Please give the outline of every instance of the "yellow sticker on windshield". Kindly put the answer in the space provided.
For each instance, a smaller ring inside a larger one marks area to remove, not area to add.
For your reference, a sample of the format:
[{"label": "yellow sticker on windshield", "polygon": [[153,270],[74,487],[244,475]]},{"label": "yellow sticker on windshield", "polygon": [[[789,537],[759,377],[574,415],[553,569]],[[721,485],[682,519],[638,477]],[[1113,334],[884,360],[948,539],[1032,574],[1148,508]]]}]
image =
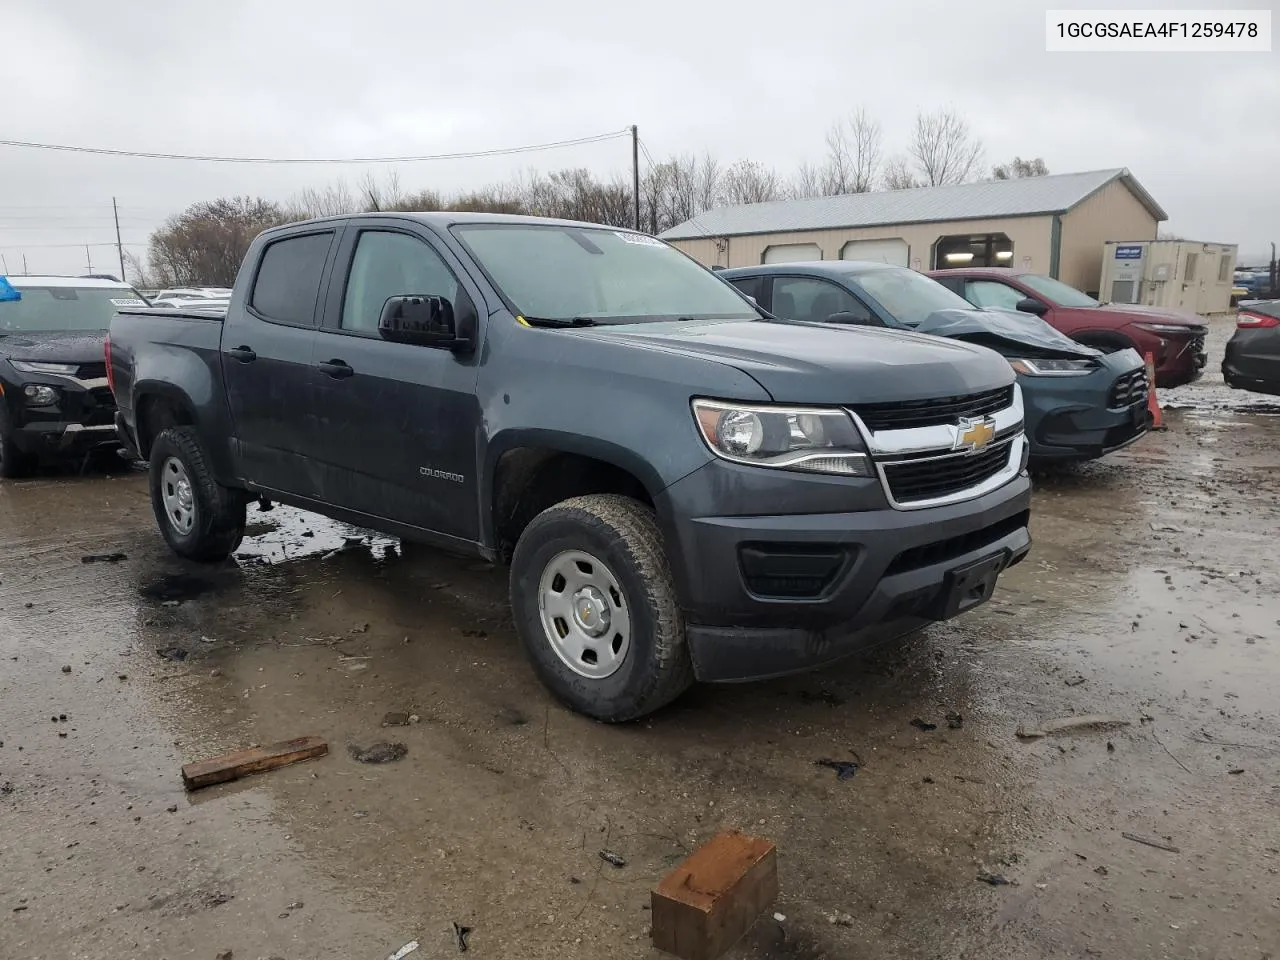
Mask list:
[{"label": "yellow sticker on windshield", "polygon": [[517,323],[523,326],[528,327],[533,327],[522,315],[517,315],[515,319],[516,319]]}]

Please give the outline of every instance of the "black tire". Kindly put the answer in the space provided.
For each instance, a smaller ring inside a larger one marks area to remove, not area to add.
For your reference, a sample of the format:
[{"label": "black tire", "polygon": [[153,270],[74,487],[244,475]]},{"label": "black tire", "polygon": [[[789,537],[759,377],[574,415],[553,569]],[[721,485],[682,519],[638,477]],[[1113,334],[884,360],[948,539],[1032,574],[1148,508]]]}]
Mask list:
[{"label": "black tire", "polygon": [[[194,429],[190,427],[174,427],[165,430],[155,439],[150,452],[149,478],[153,510],[162,534],[172,550],[180,556],[202,562],[217,562],[227,559],[239,545],[243,537],[246,520],[246,500],[245,493],[219,485],[208,465],[206,455]],[[194,514],[194,519],[188,531],[179,530],[167,511],[164,500],[165,470],[170,460],[177,460],[190,483]]]},{"label": "black tire", "polygon": [[28,476],[36,465],[36,458],[18,449],[12,437],[12,428],[8,412],[4,405],[6,401],[0,398],[0,478],[15,479]]},{"label": "black tire", "polygon": [[[523,532],[515,548],[511,563],[510,594],[516,627],[539,678],[566,706],[601,721],[613,723],[637,719],[673,701],[694,682],[692,665],[686,643],[683,615],[677,601],[660,531],[652,508],[622,495],[600,494],[569,499],[538,514]],[[540,595],[542,576],[552,562],[569,551],[581,551],[601,560],[616,581],[621,595],[613,597],[615,610],[626,610],[630,622],[629,641],[617,670],[605,678],[591,678],[574,671],[558,653],[543,622]]]}]

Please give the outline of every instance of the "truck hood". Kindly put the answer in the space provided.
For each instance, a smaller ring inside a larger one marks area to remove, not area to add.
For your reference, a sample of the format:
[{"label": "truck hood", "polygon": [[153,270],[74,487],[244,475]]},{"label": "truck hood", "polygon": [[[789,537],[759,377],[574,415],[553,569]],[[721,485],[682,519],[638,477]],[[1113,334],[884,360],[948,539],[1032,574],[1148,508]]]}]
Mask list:
[{"label": "truck hood", "polygon": [[980,392],[1011,384],[1015,376],[1005,359],[982,347],[918,334],[859,327],[777,321],[713,320],[663,322],[583,329],[574,333],[596,340],[680,353],[735,367],[755,379],[776,401],[815,404],[841,404],[926,399]]},{"label": "truck hood", "polygon": [[85,364],[103,361],[106,331],[20,332],[0,333],[0,357],[11,359],[40,362]]},{"label": "truck hood", "polygon": [[920,333],[961,339],[991,347],[1006,356],[1020,355],[1032,358],[1061,359],[1085,359],[1102,356],[1102,351],[1078,343],[1061,333],[1037,316],[1015,311],[948,309],[931,313],[915,330]]}]

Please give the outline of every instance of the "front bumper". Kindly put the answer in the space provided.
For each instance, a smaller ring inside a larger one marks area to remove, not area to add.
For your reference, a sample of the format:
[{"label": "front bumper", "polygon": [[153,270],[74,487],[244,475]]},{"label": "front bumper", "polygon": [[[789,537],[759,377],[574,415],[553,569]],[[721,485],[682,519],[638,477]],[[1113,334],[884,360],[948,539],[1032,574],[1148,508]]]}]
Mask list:
[{"label": "front bumper", "polygon": [[[930,621],[949,618],[988,599],[998,573],[1021,560],[1030,549],[1029,520],[1030,483],[1024,474],[977,499],[925,509],[899,510],[883,507],[852,512],[797,513],[782,515],[731,515],[732,502],[751,499],[726,484],[752,483],[751,476],[714,462],[673,485],[659,497],[659,515],[677,519],[666,524],[667,551],[686,618],[686,633],[697,678],[704,681],[734,681],[775,677],[818,667],[873,644],[907,633]],[[718,502],[717,516],[700,515],[699,506]]]},{"label": "front bumper", "polygon": [[[1084,377],[1040,377],[1018,376],[1022,387],[1027,431],[1033,461],[1081,461],[1094,459],[1133,443],[1149,430],[1151,423],[1142,361],[1134,351],[1126,350],[1103,356],[1101,369]],[[1116,395],[1117,384],[1129,377],[1139,378],[1143,389]]]},{"label": "front bumper", "polygon": [[51,422],[40,421],[13,430],[13,440],[18,449],[27,454],[37,456],[67,457],[82,454],[102,445],[114,445],[118,443],[114,425],[85,425],[77,423]]},{"label": "front bumper", "polygon": [[1224,379],[1229,386],[1267,394],[1280,395],[1280,328],[1259,328],[1255,329],[1238,329],[1227,343],[1222,368]]},{"label": "front bumper", "polygon": [[1156,387],[1169,388],[1193,382],[1200,378],[1207,363],[1205,343],[1208,328],[1196,328],[1197,332],[1190,336],[1162,335],[1148,332],[1144,335],[1153,342],[1153,358],[1156,368]]}]

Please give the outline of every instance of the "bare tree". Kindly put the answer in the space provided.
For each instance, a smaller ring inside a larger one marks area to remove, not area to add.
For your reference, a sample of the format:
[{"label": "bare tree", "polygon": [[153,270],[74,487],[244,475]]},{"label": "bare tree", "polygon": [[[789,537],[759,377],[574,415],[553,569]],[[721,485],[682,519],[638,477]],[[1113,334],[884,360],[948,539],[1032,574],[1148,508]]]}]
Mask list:
[{"label": "bare tree", "polygon": [[283,207],[291,219],[301,220],[360,212],[360,207],[345,180],[339,180],[322,188],[309,187],[304,189],[295,195]]},{"label": "bare tree", "polygon": [[962,183],[973,179],[981,165],[983,146],[972,134],[968,122],[951,107],[944,107],[929,113],[918,112],[908,151],[926,186]]},{"label": "bare tree", "polygon": [[158,285],[153,283],[143,259],[132,251],[124,251],[124,275],[121,279],[127,282],[132,282],[134,286],[142,288],[150,288]]},{"label": "bare tree", "polygon": [[780,199],[783,193],[777,173],[772,169],[752,160],[739,160],[728,168],[723,175],[723,195],[726,203],[732,205],[757,203]]},{"label": "bare tree", "polygon": [[1049,172],[1045,161],[1039,157],[1028,160],[1015,156],[1011,162],[994,166],[991,171],[994,179],[1001,180],[1047,176]]},{"label": "bare tree", "polygon": [[798,199],[819,197],[824,195],[822,179],[822,170],[807,161],[801,164],[792,178],[788,191],[789,195]]},{"label": "bare tree", "polygon": [[897,190],[913,188],[921,185],[916,179],[912,172],[909,160],[904,156],[899,155],[890,158],[884,165],[882,179],[885,190]]},{"label": "bare tree", "polygon": [[822,192],[827,195],[870,192],[874,187],[882,161],[882,132],[880,124],[861,106],[843,120],[832,125],[826,134],[827,156],[822,172]]},{"label": "bare tree", "polygon": [[244,255],[251,241],[263,230],[287,221],[288,217],[279,205],[260,198],[234,197],[196,203],[182,213],[169,218],[163,226],[151,235],[149,243],[149,259],[153,280],[163,285],[199,285],[230,286],[234,281]]}]

